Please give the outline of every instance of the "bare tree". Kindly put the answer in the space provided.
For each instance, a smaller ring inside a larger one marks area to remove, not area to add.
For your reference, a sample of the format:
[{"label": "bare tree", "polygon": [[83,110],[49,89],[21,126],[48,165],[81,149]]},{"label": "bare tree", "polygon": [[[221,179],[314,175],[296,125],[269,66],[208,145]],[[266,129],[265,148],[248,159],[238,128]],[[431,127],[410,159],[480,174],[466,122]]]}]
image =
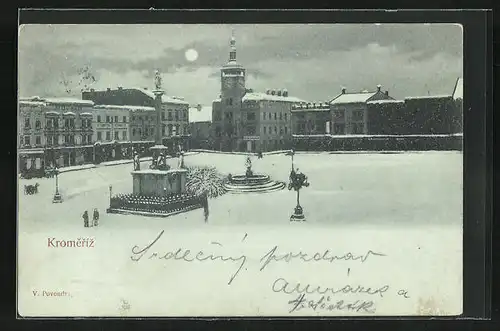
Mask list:
[{"label": "bare tree", "polygon": [[85,65],[77,70],[78,81],[76,83],[71,80],[67,76],[63,71],[61,74],[61,80],[60,82],[64,89],[67,94],[72,94],[72,92],[79,89],[81,93],[82,92],[89,89],[97,80],[92,70],[90,65]]}]

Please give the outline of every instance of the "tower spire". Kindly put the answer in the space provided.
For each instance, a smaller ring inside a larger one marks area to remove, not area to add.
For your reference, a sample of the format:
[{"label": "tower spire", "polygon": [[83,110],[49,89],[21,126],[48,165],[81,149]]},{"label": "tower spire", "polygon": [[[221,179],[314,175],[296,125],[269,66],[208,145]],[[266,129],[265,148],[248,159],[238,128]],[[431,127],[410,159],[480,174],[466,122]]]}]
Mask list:
[{"label": "tower spire", "polygon": [[230,43],[230,46],[229,61],[236,61],[236,48],[235,31],[233,27]]}]

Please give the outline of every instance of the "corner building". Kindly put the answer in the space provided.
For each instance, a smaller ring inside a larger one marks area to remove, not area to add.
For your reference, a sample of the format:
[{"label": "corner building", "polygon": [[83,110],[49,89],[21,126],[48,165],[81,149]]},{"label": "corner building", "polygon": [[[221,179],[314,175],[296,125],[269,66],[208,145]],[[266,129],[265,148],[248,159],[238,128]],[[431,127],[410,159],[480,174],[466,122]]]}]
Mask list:
[{"label": "corner building", "polygon": [[269,89],[264,93],[253,92],[253,90],[246,87],[246,69],[236,61],[236,42],[233,35],[230,42],[229,61],[221,69],[221,93],[219,98],[213,101],[212,108],[212,138],[214,142],[214,149],[224,151],[235,151],[248,152],[269,151],[287,148],[290,146],[292,138],[291,121],[291,109],[294,104],[304,103],[306,101],[288,96],[288,91],[284,89]]}]

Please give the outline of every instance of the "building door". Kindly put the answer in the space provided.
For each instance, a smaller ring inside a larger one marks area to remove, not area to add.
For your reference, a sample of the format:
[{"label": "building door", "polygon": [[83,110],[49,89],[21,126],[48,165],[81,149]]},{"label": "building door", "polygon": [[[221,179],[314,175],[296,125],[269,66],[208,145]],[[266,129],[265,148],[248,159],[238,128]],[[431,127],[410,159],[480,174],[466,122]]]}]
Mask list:
[{"label": "building door", "polygon": [[247,141],[247,152],[252,152],[252,141]]}]

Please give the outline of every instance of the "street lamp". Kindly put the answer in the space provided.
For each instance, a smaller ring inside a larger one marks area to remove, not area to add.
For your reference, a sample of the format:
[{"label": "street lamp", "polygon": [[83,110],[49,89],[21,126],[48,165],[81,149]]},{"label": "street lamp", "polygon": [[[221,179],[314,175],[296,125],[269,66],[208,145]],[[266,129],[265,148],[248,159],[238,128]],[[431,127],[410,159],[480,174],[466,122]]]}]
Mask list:
[{"label": "street lamp", "polygon": [[110,207],[111,209],[111,205],[112,193],[112,185],[109,185],[109,195],[110,203]]},{"label": "street lamp", "polygon": [[291,168],[293,172],[294,169],[294,156],[295,152],[294,149],[289,150],[286,154],[287,156],[291,156]]},{"label": "street lamp", "polygon": [[57,167],[57,165],[55,169],[54,167],[53,173],[55,176],[56,181],[55,184],[55,193],[52,202],[55,203],[62,203],[62,197],[60,193],[59,194],[58,183],[58,177],[59,171]]}]

